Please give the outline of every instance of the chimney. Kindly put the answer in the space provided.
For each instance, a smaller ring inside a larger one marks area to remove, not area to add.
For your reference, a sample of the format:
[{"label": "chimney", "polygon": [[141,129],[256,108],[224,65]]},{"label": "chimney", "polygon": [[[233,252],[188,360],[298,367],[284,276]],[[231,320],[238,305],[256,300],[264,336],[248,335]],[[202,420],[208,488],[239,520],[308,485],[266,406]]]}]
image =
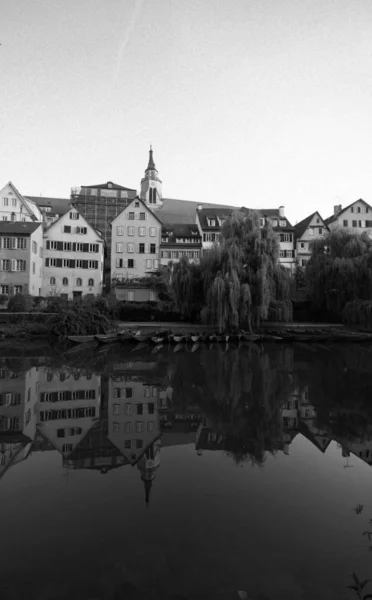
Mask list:
[{"label": "chimney", "polygon": [[342,209],[342,205],[334,205],[334,216],[336,216],[340,213]]},{"label": "chimney", "polygon": [[198,204],[197,206],[197,210],[200,211],[201,211],[203,207],[202,204]]},{"label": "chimney", "polygon": [[279,216],[280,218],[284,218],[285,217],[284,206],[279,206]]}]

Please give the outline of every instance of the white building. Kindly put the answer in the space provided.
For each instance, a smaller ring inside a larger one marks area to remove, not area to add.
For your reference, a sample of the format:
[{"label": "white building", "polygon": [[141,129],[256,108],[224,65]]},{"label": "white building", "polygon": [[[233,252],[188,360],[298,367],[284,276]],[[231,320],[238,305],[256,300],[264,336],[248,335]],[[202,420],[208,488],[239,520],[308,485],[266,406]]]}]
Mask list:
[{"label": "white building", "polygon": [[69,455],[99,420],[101,415],[101,375],[82,375],[79,371],[73,372],[62,369],[58,371],[43,368],[39,370],[39,394],[36,405],[37,429],[65,458]]},{"label": "white building", "polygon": [[40,295],[42,290],[43,237],[42,222],[0,221],[0,294],[8,296],[19,294],[29,294],[35,296]]},{"label": "white building", "polygon": [[360,233],[367,232],[369,236],[372,236],[372,207],[361,198],[343,209],[341,205],[334,206],[334,214],[325,221],[331,231],[338,228],[345,228],[351,230],[356,233]]},{"label": "white building", "polygon": [[12,182],[8,182],[0,191],[0,221],[26,222],[33,221],[42,221],[42,215],[40,210],[34,202],[27,198],[21,195]]},{"label": "white building", "polygon": [[295,225],[294,230],[296,257],[297,264],[302,267],[305,267],[311,256],[311,245],[314,240],[324,236],[323,235],[330,230],[329,229],[325,222],[317,211],[316,211]]},{"label": "white building", "polygon": [[102,293],[103,277],[104,242],[101,236],[74,207],[53,223],[44,231],[44,261],[43,284],[43,296],[62,295],[70,299],[80,297],[88,294],[95,295]]},{"label": "white building", "polygon": [[140,198],[136,198],[120,213],[112,220],[111,275],[111,279],[121,281],[146,277],[159,268],[161,234],[162,224],[156,215]]}]

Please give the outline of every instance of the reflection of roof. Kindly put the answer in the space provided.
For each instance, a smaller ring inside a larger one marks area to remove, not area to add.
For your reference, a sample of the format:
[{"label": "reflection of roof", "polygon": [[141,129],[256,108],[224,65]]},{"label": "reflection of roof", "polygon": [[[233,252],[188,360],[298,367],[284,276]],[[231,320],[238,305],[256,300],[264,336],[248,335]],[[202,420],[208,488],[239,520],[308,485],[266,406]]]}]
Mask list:
[{"label": "reflection of roof", "polygon": [[[332,439],[327,433],[323,434],[322,433],[316,434],[310,430],[306,422],[300,421],[299,427],[300,433],[314,445],[323,453],[325,452],[332,440]],[[324,445],[320,444],[319,438],[326,438],[326,444]]]},{"label": "reflection of roof", "polygon": [[40,197],[26,196],[26,199],[30,199],[32,201],[37,205],[40,210],[47,208],[51,208],[47,212],[47,214],[54,215],[61,215],[65,213],[69,210],[71,202],[70,198],[62,198]]},{"label": "reflection of roof", "polygon": [[0,234],[11,234],[30,235],[39,227],[41,226],[41,222],[18,222],[4,221],[0,221]]}]

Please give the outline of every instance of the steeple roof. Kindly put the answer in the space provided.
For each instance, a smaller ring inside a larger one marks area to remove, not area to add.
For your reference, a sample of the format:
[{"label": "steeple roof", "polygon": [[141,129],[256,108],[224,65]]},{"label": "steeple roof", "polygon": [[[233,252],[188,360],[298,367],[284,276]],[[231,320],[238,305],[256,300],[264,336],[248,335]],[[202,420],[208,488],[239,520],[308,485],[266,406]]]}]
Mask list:
[{"label": "steeple roof", "polygon": [[155,170],[157,171],[153,158],[153,152],[152,147],[150,144],[149,156],[149,160],[146,172],[150,170]]}]

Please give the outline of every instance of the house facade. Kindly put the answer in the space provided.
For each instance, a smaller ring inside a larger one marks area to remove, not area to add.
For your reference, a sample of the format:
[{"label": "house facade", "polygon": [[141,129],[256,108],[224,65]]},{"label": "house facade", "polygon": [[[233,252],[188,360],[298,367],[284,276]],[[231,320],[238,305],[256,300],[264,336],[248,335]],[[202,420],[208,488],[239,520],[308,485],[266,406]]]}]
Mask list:
[{"label": "house facade", "polygon": [[29,222],[42,221],[42,215],[37,205],[31,200],[21,195],[12,182],[8,182],[0,191],[0,221],[25,222]]},{"label": "house facade", "polygon": [[111,273],[111,279],[113,283],[126,281],[132,279],[140,279],[150,275],[159,268],[160,246],[162,224],[158,218],[140,198],[135,198],[112,222]]},{"label": "house facade", "polygon": [[196,224],[176,224],[162,226],[160,250],[160,264],[166,266],[171,262],[178,262],[184,256],[188,258],[190,263],[199,263],[202,249],[202,238]]},{"label": "house facade", "polygon": [[45,229],[44,235],[43,296],[62,295],[69,299],[76,298],[87,295],[97,295],[102,293],[103,277],[104,242],[101,236],[74,207]]},{"label": "house facade", "polygon": [[325,221],[331,231],[338,228],[345,228],[351,230],[355,233],[360,233],[367,232],[370,237],[372,236],[372,207],[362,199],[359,199],[343,209],[341,204],[334,206],[334,214]]},{"label": "house facade", "polygon": [[33,296],[41,295],[42,289],[43,234],[41,222],[5,221],[0,221],[0,294],[8,296],[19,294],[29,294]]},{"label": "house facade", "polygon": [[296,262],[300,267],[305,267],[311,256],[311,246],[313,241],[324,236],[324,235],[329,229],[327,225],[319,213],[316,211],[295,225],[294,231]]}]

